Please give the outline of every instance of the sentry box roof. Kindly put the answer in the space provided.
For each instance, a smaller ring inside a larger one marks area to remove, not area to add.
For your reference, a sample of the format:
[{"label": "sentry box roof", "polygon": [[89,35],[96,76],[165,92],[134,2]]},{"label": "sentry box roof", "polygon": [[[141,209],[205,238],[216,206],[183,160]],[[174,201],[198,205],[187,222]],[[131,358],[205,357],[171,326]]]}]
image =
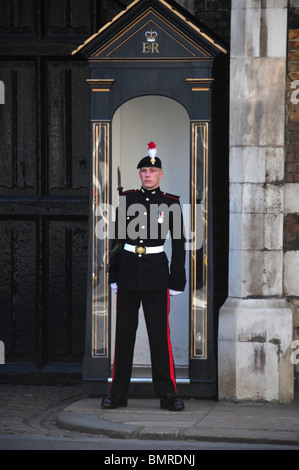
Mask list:
[{"label": "sentry box roof", "polygon": [[220,39],[210,31],[193,16],[174,1],[156,0],[134,0],[128,7],[116,16],[108,23],[76,49],[73,54],[81,54],[91,61],[99,62],[118,61],[131,59],[135,61],[174,61],[179,59],[188,61],[201,60],[207,60],[227,51]]}]

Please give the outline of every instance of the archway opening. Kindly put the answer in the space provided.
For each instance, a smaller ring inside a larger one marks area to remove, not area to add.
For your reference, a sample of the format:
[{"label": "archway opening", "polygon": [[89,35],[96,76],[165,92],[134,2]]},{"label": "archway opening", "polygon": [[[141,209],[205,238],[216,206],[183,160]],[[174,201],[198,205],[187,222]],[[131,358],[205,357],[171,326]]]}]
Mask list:
[{"label": "archway opening", "polygon": [[[115,208],[118,202],[117,181],[118,166],[120,170],[122,186],[126,189],[139,188],[141,183],[138,175],[137,166],[139,160],[147,154],[147,142],[155,141],[158,150],[157,154],[162,161],[164,175],[161,181],[161,188],[168,193],[181,195],[181,206],[190,204],[190,121],[187,111],[181,104],[174,100],[163,96],[153,95],[134,98],[126,102],[118,108],[113,117],[112,127],[112,203]],[[172,344],[177,378],[188,378],[189,350],[189,259],[186,255],[186,263],[187,283],[184,293],[171,299],[170,327]],[[141,310],[135,348],[133,367],[133,377],[150,377],[150,364],[151,366],[149,347],[145,323],[142,311]],[[115,297],[112,297],[112,320],[111,351],[114,351],[115,311]],[[169,259],[171,253],[169,240],[167,240],[165,250]]]}]

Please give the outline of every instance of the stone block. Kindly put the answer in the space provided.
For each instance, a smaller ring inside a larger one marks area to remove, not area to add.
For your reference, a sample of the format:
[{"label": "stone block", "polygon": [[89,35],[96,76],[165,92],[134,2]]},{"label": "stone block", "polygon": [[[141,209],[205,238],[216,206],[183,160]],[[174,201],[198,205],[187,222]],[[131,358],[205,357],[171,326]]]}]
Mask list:
[{"label": "stone block", "polygon": [[286,48],[286,37],[285,33],[287,22],[287,0],[267,0],[262,6],[260,1],[252,0],[233,0],[231,8],[231,26],[232,34],[231,39],[232,45],[231,49],[232,57],[244,56],[249,57],[258,57],[261,55],[272,57],[284,57]]},{"label": "stone block", "polygon": [[299,251],[287,251],[284,255],[284,275],[283,284],[284,294],[288,296],[299,296]]},{"label": "stone block", "polygon": [[287,213],[299,213],[299,183],[286,183],[284,187],[284,212]]},{"label": "stone block", "polygon": [[267,57],[284,57],[286,52],[287,44],[287,37],[286,33],[287,17],[288,13],[286,0],[273,0],[267,1],[266,27],[267,29]]},{"label": "stone block", "polygon": [[292,311],[283,299],[238,299],[229,297],[220,311],[219,326],[218,356],[219,370],[219,397],[228,399],[277,401],[283,403],[287,403],[293,400],[293,366],[290,359],[292,336]]},{"label": "stone block", "polygon": [[237,183],[231,183],[229,189],[230,210],[231,213],[242,213],[242,208],[243,188],[243,184]]},{"label": "stone block", "polygon": [[268,214],[279,214],[283,213],[283,205],[284,189],[282,184],[265,184],[264,187],[264,202],[265,212]]},{"label": "stone block", "polygon": [[250,250],[254,251],[263,250],[281,250],[283,245],[283,214],[252,214],[230,213],[230,249],[241,250]]},{"label": "stone block", "polygon": [[230,236],[230,249],[247,250],[264,250],[264,224],[265,218],[263,214],[246,214],[236,213],[238,214],[230,213],[230,225],[231,229]]},{"label": "stone block", "polygon": [[248,146],[255,147],[262,147],[264,146],[273,148],[284,146],[284,128],[286,75],[285,76],[286,58],[277,58],[258,57],[254,58],[232,58],[230,65],[231,80],[230,89],[230,147],[237,147]]},{"label": "stone block", "polygon": [[267,250],[283,250],[283,213],[277,214],[265,214],[264,242],[264,248]]},{"label": "stone block", "polygon": [[265,195],[264,186],[260,184],[243,183],[242,204],[242,212],[246,213],[250,213],[261,214],[265,212]]},{"label": "stone block", "polygon": [[267,147],[266,150],[266,183],[275,183],[282,182],[284,177],[284,155],[285,147],[274,147],[276,148]]},{"label": "stone block", "polygon": [[235,213],[270,214],[278,214],[283,213],[283,197],[284,193],[282,185],[268,184],[261,184],[245,183],[243,184],[235,183],[230,185],[230,211]]},{"label": "stone block", "polygon": [[240,8],[232,6],[237,3],[232,0],[231,13],[231,57],[244,57],[245,53],[245,37],[244,33],[246,26],[246,12],[244,8]]},{"label": "stone block", "polygon": [[282,295],[282,268],[283,260],[282,251],[259,251],[239,250],[231,249],[229,259],[229,296],[236,297],[249,297],[278,296]]},{"label": "stone block", "polygon": [[247,131],[244,135],[244,144],[252,146],[267,146],[274,147],[284,145],[284,139],[285,123],[283,117],[285,113],[285,96],[286,80],[285,76],[286,58],[276,58],[258,57],[254,58],[246,59],[244,63],[245,71],[245,98],[247,98],[243,103],[245,126]]},{"label": "stone block", "polygon": [[230,153],[230,182],[242,182],[261,183],[265,182],[266,176],[266,147],[232,147]]}]

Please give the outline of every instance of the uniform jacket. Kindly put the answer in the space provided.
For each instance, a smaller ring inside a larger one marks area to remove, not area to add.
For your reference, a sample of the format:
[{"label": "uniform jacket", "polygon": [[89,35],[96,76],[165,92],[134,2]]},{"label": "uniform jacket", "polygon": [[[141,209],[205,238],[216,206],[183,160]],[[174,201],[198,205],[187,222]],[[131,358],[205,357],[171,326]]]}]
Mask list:
[{"label": "uniform jacket", "polygon": [[165,193],[159,188],[152,190],[141,189],[125,191],[120,198],[121,202],[117,210],[115,228],[116,238],[114,243],[127,243],[132,245],[150,247],[163,245],[169,232],[171,236],[172,252],[170,266],[165,252],[140,255],[121,249],[116,256],[110,256],[109,283],[117,283],[119,287],[135,291],[148,291],[168,288],[179,291],[183,291],[186,283],[184,238],[182,213],[178,196]]}]

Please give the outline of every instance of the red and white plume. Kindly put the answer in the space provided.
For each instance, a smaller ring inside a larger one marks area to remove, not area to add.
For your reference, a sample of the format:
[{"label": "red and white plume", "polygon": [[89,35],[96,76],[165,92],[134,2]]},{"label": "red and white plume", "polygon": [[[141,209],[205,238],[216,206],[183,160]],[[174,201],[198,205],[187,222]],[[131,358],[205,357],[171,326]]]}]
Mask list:
[{"label": "red and white plume", "polygon": [[153,160],[156,156],[157,150],[156,148],[156,144],[155,143],[151,141],[152,142],[148,143],[148,154]]}]

